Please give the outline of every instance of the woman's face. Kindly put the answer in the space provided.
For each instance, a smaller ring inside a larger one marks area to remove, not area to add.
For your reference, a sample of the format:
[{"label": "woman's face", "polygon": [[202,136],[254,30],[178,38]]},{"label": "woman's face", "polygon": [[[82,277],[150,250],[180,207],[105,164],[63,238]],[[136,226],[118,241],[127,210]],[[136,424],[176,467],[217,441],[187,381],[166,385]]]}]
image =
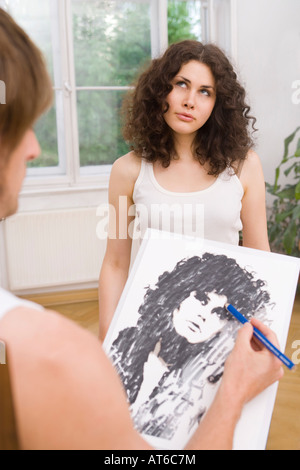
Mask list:
[{"label": "woman's face", "polygon": [[167,97],[168,111],[164,114],[164,118],[169,127],[177,134],[189,135],[194,135],[208,120],[214,108],[216,100],[216,86],[214,77],[209,67],[197,61],[191,61],[186,64],[184,64],[172,82],[173,89]]},{"label": "woman's face", "polygon": [[195,298],[195,292],[192,292],[188,298],[183,301],[178,309],[174,310],[173,315],[173,322],[176,332],[181,336],[185,337],[189,343],[194,344],[203,342],[209,339],[219,332],[226,323],[226,320],[221,320],[216,313],[212,313],[212,310],[218,307],[224,307],[227,301],[227,297],[213,293],[208,294],[209,302],[205,305]]}]

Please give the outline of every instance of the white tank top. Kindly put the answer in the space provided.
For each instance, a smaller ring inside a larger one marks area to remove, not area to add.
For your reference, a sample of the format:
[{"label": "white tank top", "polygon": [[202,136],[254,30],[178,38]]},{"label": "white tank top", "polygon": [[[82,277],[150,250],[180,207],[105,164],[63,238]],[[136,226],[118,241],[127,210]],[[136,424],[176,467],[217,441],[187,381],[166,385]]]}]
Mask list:
[{"label": "white tank top", "polygon": [[184,234],[235,245],[239,244],[239,233],[242,229],[241,215],[242,200],[244,192],[241,182],[231,168],[227,169],[217,177],[214,183],[204,190],[185,193],[169,191],[162,187],[155,178],[153,164],[142,159],[141,169],[135,184],[133,195],[133,200],[136,207],[136,214],[138,219],[137,230],[142,238],[148,228]]},{"label": "white tank top", "polygon": [[39,310],[45,310],[41,306],[32,302],[21,299],[17,297],[5,290],[1,288],[0,289],[0,320],[10,311],[18,307],[28,307],[33,308]]}]

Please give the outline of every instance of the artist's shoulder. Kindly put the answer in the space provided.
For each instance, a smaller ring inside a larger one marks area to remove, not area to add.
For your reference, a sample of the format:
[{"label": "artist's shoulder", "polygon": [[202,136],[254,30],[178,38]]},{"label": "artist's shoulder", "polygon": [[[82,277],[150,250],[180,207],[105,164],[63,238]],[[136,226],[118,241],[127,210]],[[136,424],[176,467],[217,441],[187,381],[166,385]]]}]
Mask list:
[{"label": "artist's shoulder", "polygon": [[29,306],[20,306],[12,310],[5,315],[0,322],[1,335],[1,339],[7,343],[12,353],[17,355],[19,354],[24,357],[35,356],[41,360],[45,357],[50,358],[54,358],[53,352],[56,352],[55,358],[67,357],[65,354],[59,355],[60,350],[66,352],[65,346],[72,344],[76,339],[82,342],[87,342],[91,341],[91,334],[77,325],[77,324],[54,311],[39,309]]},{"label": "artist's shoulder", "polygon": [[116,160],[112,166],[112,176],[116,178],[125,178],[128,182],[134,183],[137,179],[140,172],[142,159],[133,151],[132,151],[120,157]]},{"label": "artist's shoulder", "polygon": [[[122,436],[130,436],[134,433],[129,416],[126,399],[116,373],[96,336],[55,312],[49,311],[40,311],[25,307],[20,307],[11,311],[0,321],[1,337],[7,347],[17,417],[20,427],[22,447],[26,448],[61,449],[83,449],[112,448],[116,428],[121,430]],[[74,434],[74,429],[81,431]]]}]

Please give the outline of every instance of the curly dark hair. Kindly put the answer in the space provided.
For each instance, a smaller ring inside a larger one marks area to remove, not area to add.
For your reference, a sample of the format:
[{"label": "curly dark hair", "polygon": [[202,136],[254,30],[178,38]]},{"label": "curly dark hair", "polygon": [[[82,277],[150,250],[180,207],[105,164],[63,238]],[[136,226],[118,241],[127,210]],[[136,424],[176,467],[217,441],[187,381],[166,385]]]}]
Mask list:
[{"label": "curly dark hair", "polygon": [[209,67],[214,77],[216,84],[216,103],[211,116],[202,128],[198,131],[194,144],[194,150],[195,156],[202,165],[209,162],[210,168],[209,174],[217,176],[230,166],[234,167],[234,163],[238,164],[244,160],[253,143],[249,125],[252,119],[252,128],[255,132],[256,119],[250,115],[250,106],[245,103],[246,92],[239,82],[236,74],[229,60],[220,48],[213,44],[204,45],[198,41],[186,40],[170,46],[162,57],[153,60],[147,70],[142,73],[133,89],[124,100],[123,109],[125,122],[123,132],[124,138],[139,157],[143,157],[149,162],[160,161],[164,167],[168,167],[174,152],[174,144],[172,131],[166,123],[163,115],[168,109],[166,98],[172,90],[171,82],[178,73],[183,65],[194,60],[201,62]]}]

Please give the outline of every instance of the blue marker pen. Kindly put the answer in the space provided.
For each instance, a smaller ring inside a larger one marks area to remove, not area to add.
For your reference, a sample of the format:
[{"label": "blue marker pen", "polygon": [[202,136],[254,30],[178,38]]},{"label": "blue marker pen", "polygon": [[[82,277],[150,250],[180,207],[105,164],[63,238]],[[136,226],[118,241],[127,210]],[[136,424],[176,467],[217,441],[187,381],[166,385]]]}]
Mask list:
[{"label": "blue marker pen", "polygon": [[[253,335],[270,351],[278,358],[282,361],[284,365],[290,369],[293,369],[296,365],[286,356],[271,343],[257,328],[253,327]],[[227,303],[225,307],[237,320],[244,324],[249,322],[239,311],[234,308],[231,304]]]}]

